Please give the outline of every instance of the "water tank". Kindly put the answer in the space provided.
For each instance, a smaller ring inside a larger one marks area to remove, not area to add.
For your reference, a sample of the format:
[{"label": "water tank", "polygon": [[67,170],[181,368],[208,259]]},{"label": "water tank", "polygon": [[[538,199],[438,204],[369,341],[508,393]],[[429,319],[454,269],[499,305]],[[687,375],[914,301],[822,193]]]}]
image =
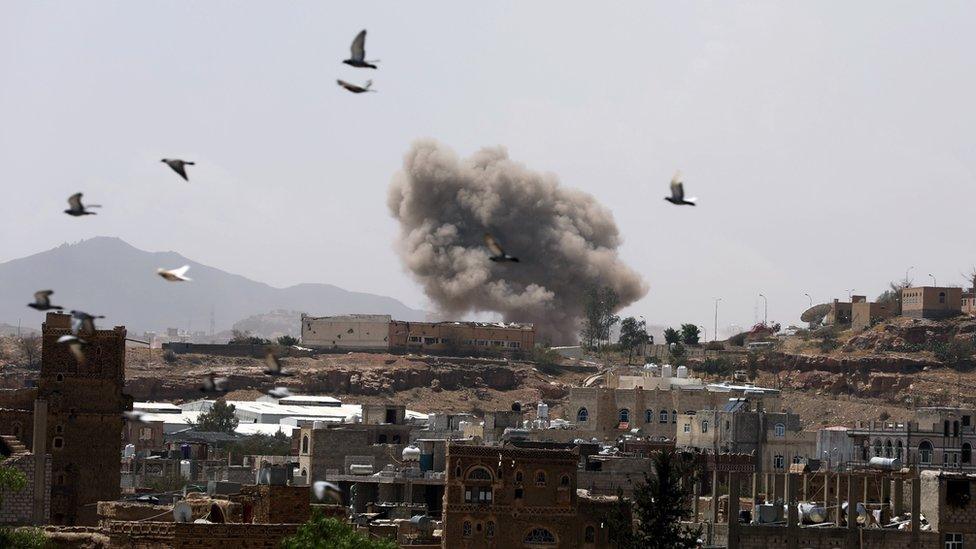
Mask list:
[{"label": "water tank", "polygon": [[802,502],[798,504],[798,510],[801,521],[805,523],[819,524],[825,522],[827,519],[827,511],[822,505],[811,503],[804,503]]},{"label": "water tank", "polygon": [[547,419],[549,416],[549,409],[548,405],[544,402],[540,402],[537,407],[537,417],[540,419]]},{"label": "water tank", "polygon": [[662,374],[661,374],[663,378],[671,378],[672,376],[672,366],[667,364],[662,366]]},{"label": "water tank", "polygon": [[313,424],[313,430],[318,430],[325,429],[326,427],[326,422],[322,421],[314,421]]},{"label": "water tank", "polygon": [[349,467],[349,473],[353,475],[369,475],[373,473],[373,466],[369,464],[350,464]]},{"label": "water tank", "polygon": [[898,458],[872,457],[869,461],[869,466],[872,468],[886,470],[900,470],[902,467],[902,461]]},{"label": "water tank", "polygon": [[784,515],[782,506],[768,503],[764,504],[755,505],[755,519],[758,524],[767,524],[777,522],[783,520]]},{"label": "water tank", "polygon": [[135,445],[130,443],[131,444],[127,444],[124,448],[123,455],[124,458],[133,457],[135,453]]},{"label": "water tank", "polygon": [[410,445],[403,449],[402,454],[402,460],[412,462],[419,462],[421,453],[420,449],[416,446]]},{"label": "water tank", "polygon": [[688,368],[685,366],[678,366],[677,371],[677,377],[683,379],[689,378],[688,377]]},{"label": "water tank", "polygon": [[193,479],[192,472],[191,466],[192,467],[191,461],[185,459],[180,461],[180,468],[181,476],[186,479]]}]

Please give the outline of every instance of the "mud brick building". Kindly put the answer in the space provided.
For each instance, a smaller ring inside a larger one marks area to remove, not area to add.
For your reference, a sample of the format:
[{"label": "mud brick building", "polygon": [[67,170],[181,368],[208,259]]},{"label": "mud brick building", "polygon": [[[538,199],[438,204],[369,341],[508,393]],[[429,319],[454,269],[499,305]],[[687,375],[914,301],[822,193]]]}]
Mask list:
[{"label": "mud brick building", "polygon": [[[14,435],[26,446],[34,445],[34,437],[43,434],[44,447],[51,455],[51,475],[50,520],[55,525],[94,524],[96,520],[95,503],[101,500],[114,500],[120,496],[120,459],[122,448],[121,436],[123,425],[122,412],[131,408],[132,398],[123,394],[126,330],[123,326],[81,335],[87,342],[85,349],[86,360],[83,364],[76,361],[67,346],[56,343],[59,337],[70,333],[70,315],[49,312],[42,327],[42,359],[40,376],[36,388],[0,392],[0,434]],[[42,429],[35,429],[35,401],[47,403],[47,415]]]},{"label": "mud brick building", "polygon": [[444,500],[442,544],[446,548],[457,548],[572,547],[592,548],[609,547],[608,534],[603,514],[610,504],[609,500],[589,498],[578,493],[576,479],[579,456],[573,451],[461,445],[448,445],[446,489]]}]

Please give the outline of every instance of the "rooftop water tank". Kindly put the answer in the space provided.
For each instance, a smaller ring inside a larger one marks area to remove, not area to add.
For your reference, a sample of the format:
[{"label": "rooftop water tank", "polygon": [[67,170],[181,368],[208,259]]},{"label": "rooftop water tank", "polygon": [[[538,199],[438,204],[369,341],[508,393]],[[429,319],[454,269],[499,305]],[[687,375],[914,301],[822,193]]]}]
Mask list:
[{"label": "rooftop water tank", "polygon": [[677,377],[683,379],[689,378],[688,377],[688,368],[685,366],[678,366],[677,371]]},{"label": "rooftop water tank", "polygon": [[672,376],[672,366],[668,364],[662,366],[661,375],[664,378],[671,378]]},{"label": "rooftop water tank", "polygon": [[417,446],[409,445],[403,449],[402,454],[402,460],[405,461],[415,462],[419,462],[421,454],[421,450]]},{"label": "rooftop water tank", "polygon": [[537,407],[537,417],[541,419],[547,419],[549,416],[549,409],[548,405],[544,402],[540,402]]},{"label": "rooftop water tank", "polygon": [[902,467],[902,463],[900,459],[896,458],[872,457],[869,461],[869,467],[877,469],[888,470],[900,470]]},{"label": "rooftop water tank", "polygon": [[373,466],[369,464],[349,464],[349,473],[353,475],[369,475],[373,473]]}]

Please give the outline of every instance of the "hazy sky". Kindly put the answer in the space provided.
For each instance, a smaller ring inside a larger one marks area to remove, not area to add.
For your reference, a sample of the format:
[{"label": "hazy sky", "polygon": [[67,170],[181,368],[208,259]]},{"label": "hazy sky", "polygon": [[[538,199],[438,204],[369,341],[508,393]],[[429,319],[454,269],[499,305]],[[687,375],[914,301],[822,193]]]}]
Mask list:
[{"label": "hazy sky", "polygon": [[[976,34],[973,2],[605,3],[525,2],[9,2],[0,3],[0,160],[4,206],[0,218],[0,262],[96,235],[116,235],[145,250],[177,250],[190,258],[278,286],[311,281],[394,296],[415,307],[428,305],[418,286],[404,273],[391,246],[398,228],[386,209],[386,189],[413,139],[432,136],[466,156],[484,145],[503,145],[530,168],[556,173],[564,185],[587,191],[612,210],[625,240],[620,253],[650,284],[649,295],[626,311],[658,324],[692,321],[712,330],[713,297],[723,297],[718,325],[748,324],[763,313],[759,292],[769,296],[769,319],[795,323],[810,293],[817,301],[844,296],[849,288],[874,296],[913,265],[916,282],[962,283],[961,274],[975,263],[969,205],[976,200]],[[379,71],[356,70],[340,63],[358,29],[368,28],[367,55],[382,60]],[[661,200],[677,168],[684,172],[688,192],[701,198],[697,208],[676,208]],[[75,220],[61,213],[68,195],[78,190],[104,207],[98,216]],[[187,185],[158,160],[176,156],[197,161]],[[335,78],[361,82],[370,77],[379,93],[355,96],[335,86]]]}]

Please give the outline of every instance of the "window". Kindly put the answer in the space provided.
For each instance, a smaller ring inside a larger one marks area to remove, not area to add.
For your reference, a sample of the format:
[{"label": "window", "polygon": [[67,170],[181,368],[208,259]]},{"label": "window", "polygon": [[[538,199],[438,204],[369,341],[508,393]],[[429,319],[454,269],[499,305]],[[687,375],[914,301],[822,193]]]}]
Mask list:
[{"label": "window", "polygon": [[441,338],[440,341],[441,344],[450,345],[452,344],[452,340],[448,338]]},{"label": "window", "polygon": [[64,376],[62,373],[58,373],[56,376],[56,381],[59,382],[63,382],[64,380]]},{"label": "window", "polygon": [[488,344],[487,340],[477,340],[477,345],[480,346],[487,346]]},{"label": "window", "polygon": [[791,463],[795,464],[799,464],[803,463],[803,458],[799,456],[795,456],[791,459]]},{"label": "window", "polygon": [[674,423],[676,423],[677,419],[677,415],[678,415],[676,410],[672,410],[671,418],[671,422]]},{"label": "window", "polygon": [[511,341],[507,343],[507,347],[516,349],[520,348],[520,342],[515,341]]},{"label": "window", "polygon": [[963,443],[961,450],[961,462],[967,464],[971,463],[972,459],[972,448],[970,443]]},{"label": "window", "polygon": [[930,464],[932,459],[932,445],[929,441],[924,441],[919,444],[918,450],[919,454],[919,459],[920,463],[926,464]]},{"label": "window", "polygon": [[397,444],[401,443],[401,435],[395,434],[392,437],[392,442],[393,444]]},{"label": "window", "polygon": [[891,458],[893,455],[893,448],[892,441],[889,439],[885,441],[884,450],[884,456],[887,458]]},{"label": "window", "polygon": [[660,412],[659,417],[659,423],[665,424],[668,423],[669,417],[668,411],[664,409],[663,408]]},{"label": "window", "polygon": [[578,410],[577,417],[577,422],[584,423],[588,421],[588,413],[587,408],[583,407]]},{"label": "window", "polygon": [[302,438],[301,452],[304,454],[307,454],[309,450],[309,439],[308,435],[304,435]]},{"label": "window", "polygon": [[489,504],[492,502],[493,496],[491,487],[481,486],[466,486],[464,494],[464,502],[469,503]]},{"label": "window", "polygon": [[785,425],[782,423],[777,423],[774,427],[774,435],[777,437],[784,437],[785,435]]},{"label": "window", "polygon": [[630,422],[629,421],[629,409],[624,408],[620,410],[618,415],[619,421],[619,422],[624,423]]},{"label": "window", "polygon": [[468,521],[464,521],[462,528],[462,536],[468,538],[472,537],[472,524]]},{"label": "window", "polygon": [[487,521],[485,529],[485,534],[487,538],[493,538],[495,534],[495,523],[492,521]]},{"label": "window", "polygon": [[53,446],[55,449],[59,449],[63,448],[64,444],[64,440],[63,437],[55,437],[53,440]]},{"label": "window", "polygon": [[962,425],[963,427],[967,427],[971,425],[971,416],[969,415],[966,415],[962,416]]},{"label": "window", "polygon": [[686,433],[690,433],[691,431],[691,424],[689,423],[687,423],[683,425],[683,432]]},{"label": "window", "polygon": [[423,343],[427,345],[436,344],[437,342],[437,338],[431,337],[424,337],[423,339]]},{"label": "window", "polygon": [[595,543],[595,528],[592,526],[586,526],[584,533],[584,543]]},{"label": "window", "polygon": [[456,477],[461,477],[462,472],[460,466],[456,466],[455,471],[455,473],[454,473]]},{"label": "window", "polygon": [[959,437],[959,421],[953,421],[953,437]]},{"label": "window", "polygon": [[901,440],[897,440],[899,441],[896,441],[896,450],[895,457],[899,458],[900,460],[903,456],[903,444]]},{"label": "window", "polygon": [[152,429],[148,427],[140,428],[139,440],[143,441],[152,440]]},{"label": "window", "polygon": [[939,302],[940,304],[944,304],[946,301],[946,296],[945,292],[940,292],[939,295]]},{"label": "window", "polygon": [[514,492],[514,499],[522,499],[524,495],[524,489],[522,488],[516,488]]},{"label": "window", "polygon": [[61,434],[64,432],[64,428],[62,424],[61,426],[60,424],[56,426],[55,430],[56,434]]},{"label": "window", "polygon": [[569,476],[567,475],[562,475],[560,479],[560,486],[563,487],[569,487],[570,485],[571,480]]},{"label": "window", "polygon": [[469,471],[465,480],[487,481],[491,481],[492,477],[491,473],[484,467],[475,467]]},{"label": "window", "polygon": [[880,457],[882,454],[882,444],[880,440],[875,440],[873,447],[873,456],[876,457]]},{"label": "window", "polygon": [[535,482],[536,486],[545,486],[547,482],[546,472],[542,471],[537,471],[535,477]]},{"label": "window", "polygon": [[554,545],[557,543],[554,535],[548,530],[544,528],[534,528],[524,537],[524,544],[531,545]]},{"label": "window", "polygon": [[651,423],[653,420],[654,414],[653,410],[647,409],[649,410],[645,410],[644,419],[645,423]]},{"label": "window", "polygon": [[701,432],[703,433],[707,433],[708,431],[708,421],[704,419],[701,423]]},{"label": "window", "polygon": [[518,483],[522,483],[523,481],[523,475],[522,471],[517,471],[515,475],[515,482]]},{"label": "window", "polygon": [[946,533],[944,540],[944,549],[963,549],[963,534],[959,533]]},{"label": "window", "polygon": [[421,342],[421,338],[418,336],[410,336],[407,340],[411,343],[419,343]]},{"label": "window", "polygon": [[388,439],[386,434],[381,434],[379,435],[378,436],[378,443],[381,444],[386,444]]},{"label": "window", "polygon": [[780,455],[775,455],[773,464],[775,469],[781,470],[785,468],[785,461],[784,456]]}]

